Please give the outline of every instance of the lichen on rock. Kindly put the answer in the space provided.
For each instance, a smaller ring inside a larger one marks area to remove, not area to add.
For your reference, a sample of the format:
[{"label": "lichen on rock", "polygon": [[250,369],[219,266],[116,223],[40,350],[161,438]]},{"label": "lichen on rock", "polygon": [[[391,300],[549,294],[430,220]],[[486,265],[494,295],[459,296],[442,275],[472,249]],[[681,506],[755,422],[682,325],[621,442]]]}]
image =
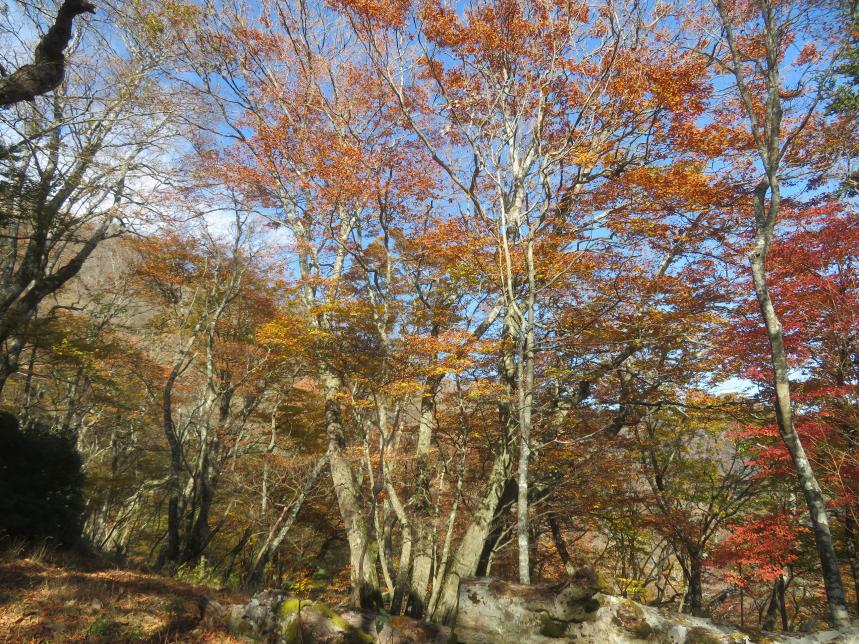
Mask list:
[{"label": "lichen on rock", "polygon": [[325,604],[288,596],[280,591],[264,591],[245,604],[225,607],[211,600],[206,609],[207,619],[216,619],[228,625],[232,633],[276,644],[530,644],[630,644],[635,643],[668,644],[749,644],[767,641],[773,644],[849,644],[859,641],[859,631],[826,631],[794,637],[784,634],[748,634],[731,627],[715,624],[707,619],[674,613],[639,604],[628,599],[597,592],[598,584],[585,574],[576,584],[523,586],[496,579],[464,579],[461,584],[459,612],[453,629],[405,617],[362,611],[347,611],[341,614]]}]

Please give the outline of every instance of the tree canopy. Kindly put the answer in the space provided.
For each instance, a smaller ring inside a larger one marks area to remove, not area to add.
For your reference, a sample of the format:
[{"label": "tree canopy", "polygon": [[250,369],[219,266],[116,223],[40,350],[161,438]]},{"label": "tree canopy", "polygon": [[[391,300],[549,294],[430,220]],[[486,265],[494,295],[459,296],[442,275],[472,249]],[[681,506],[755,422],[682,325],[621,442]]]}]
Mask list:
[{"label": "tree canopy", "polygon": [[[859,607],[859,224],[856,212],[856,5],[832,0],[572,1],[179,0],[97,4],[73,0],[12,3],[0,20],[7,41],[0,49],[0,395],[5,441],[17,459],[0,472],[0,536],[73,542],[77,530],[93,549],[127,562],[230,587],[289,586],[369,608],[441,622],[453,620],[461,577],[492,575],[525,584],[560,580],[587,565],[596,569],[611,591],[647,603],[759,626],[793,629],[819,617],[844,626]],[[56,516],[56,525],[31,524],[17,508]]]}]

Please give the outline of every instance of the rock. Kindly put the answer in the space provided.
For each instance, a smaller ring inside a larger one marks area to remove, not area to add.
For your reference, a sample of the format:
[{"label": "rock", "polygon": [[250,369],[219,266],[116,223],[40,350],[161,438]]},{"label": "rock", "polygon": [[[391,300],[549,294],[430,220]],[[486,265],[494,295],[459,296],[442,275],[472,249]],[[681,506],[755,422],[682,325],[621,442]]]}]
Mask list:
[{"label": "rock", "polygon": [[[280,608],[287,600],[288,594],[277,590],[265,590],[251,597],[241,613],[241,620],[248,628],[238,628],[243,632],[247,630],[264,638],[270,638],[280,631]],[[230,616],[235,620],[235,612]]]},{"label": "rock", "polygon": [[644,613],[638,604],[630,601],[621,603],[616,612],[616,621],[620,627],[629,633],[631,637],[644,640],[648,639],[654,630],[644,617]]},{"label": "rock", "polygon": [[391,616],[376,622],[383,626],[378,633],[378,642],[386,644],[447,644],[450,640],[450,629],[440,625],[420,621],[404,616]]},{"label": "rock", "polygon": [[279,610],[279,637],[274,641],[284,644],[302,644],[310,642],[321,644],[371,644],[376,640],[370,635],[357,628],[324,604],[291,598],[283,602]]},{"label": "rock", "polygon": [[201,602],[202,614],[201,625],[206,628],[212,629],[223,625],[227,625],[227,608],[218,602],[207,597],[204,597]]},{"label": "rock", "polygon": [[452,641],[450,637],[450,628],[441,625],[420,621],[409,617],[384,615],[366,611],[348,611],[341,614],[341,617],[356,629],[361,631],[380,643],[389,644],[448,644]]},{"label": "rock", "polygon": [[265,591],[256,595],[246,604],[224,606],[213,600],[206,600],[203,616],[203,625],[209,627],[216,625],[226,627],[228,631],[236,635],[250,637],[275,644],[372,644],[380,641],[386,644],[447,644],[450,640],[450,628],[401,616],[382,615],[370,612],[350,611],[338,614],[325,604],[295,598],[278,591]]},{"label": "rock", "polygon": [[217,625],[223,625],[232,633],[238,635],[259,637],[265,639],[271,639],[275,637],[279,629],[280,623],[278,612],[280,607],[287,598],[287,594],[276,591],[263,591],[252,598],[245,604],[236,604],[225,606],[214,600],[206,599],[202,604],[202,622],[204,626],[211,627]]},{"label": "rock", "polygon": [[347,611],[340,615],[324,604],[290,597],[280,591],[265,591],[256,595],[246,604],[223,606],[214,601],[206,601],[202,623],[224,625],[234,634],[276,644],[561,644],[626,644],[647,642],[654,644],[735,644],[767,641],[772,644],[859,644],[859,629],[830,630],[795,636],[779,633],[756,633],[753,638],[735,628],[713,624],[710,620],[665,611],[638,604],[630,600],[597,592],[600,584],[589,571],[584,570],[566,584],[525,586],[488,578],[465,578],[460,586],[459,611],[453,629],[401,616],[382,615],[365,611]]},{"label": "rock", "polygon": [[526,586],[490,579],[464,579],[460,587],[459,608],[453,632],[455,640],[461,644],[557,644],[561,642],[575,642],[579,644],[624,644],[644,641],[664,644],[723,644],[748,641],[745,635],[731,629],[720,629],[706,620],[680,615],[665,616],[657,610],[625,599],[598,593],[599,585],[594,574],[584,569],[563,586],[538,585]]},{"label": "rock", "polygon": [[[463,579],[460,595],[460,611],[453,629],[453,638],[460,644],[627,644],[648,642],[654,644],[747,644],[764,641],[773,644],[859,644],[859,629],[855,628],[838,631],[823,631],[796,637],[780,633],[757,633],[752,637],[730,626],[717,625],[706,619],[664,611],[611,595],[595,594],[589,599],[599,605],[597,609],[586,614],[587,619],[577,620],[574,611],[566,614],[575,618],[566,621],[559,618],[561,612],[542,594],[549,591],[550,587],[538,587],[540,593],[536,602],[534,591],[516,584],[499,585],[498,581]],[[533,616],[542,612],[545,621],[539,623]],[[491,585],[495,588],[495,593],[485,592]],[[464,613],[466,620],[459,620]]]},{"label": "rock", "polygon": [[490,644],[517,643],[552,644],[567,637],[571,626],[594,619],[600,606],[595,596],[600,588],[596,575],[588,568],[584,568],[568,581],[559,585],[522,585],[491,578],[465,578],[460,583],[459,604],[453,635],[460,642],[471,644]]}]

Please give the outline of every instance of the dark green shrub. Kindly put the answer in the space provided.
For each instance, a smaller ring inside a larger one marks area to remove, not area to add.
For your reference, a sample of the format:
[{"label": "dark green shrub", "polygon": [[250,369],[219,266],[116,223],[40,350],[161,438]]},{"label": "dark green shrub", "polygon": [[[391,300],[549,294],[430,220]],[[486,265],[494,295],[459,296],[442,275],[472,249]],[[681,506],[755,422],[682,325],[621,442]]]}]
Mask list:
[{"label": "dark green shrub", "polygon": [[83,478],[81,459],[71,438],[59,435],[38,424],[23,429],[16,416],[0,411],[0,537],[7,539],[23,539],[32,543],[43,541],[56,546],[73,546],[79,541],[83,524],[84,503],[82,494]]}]

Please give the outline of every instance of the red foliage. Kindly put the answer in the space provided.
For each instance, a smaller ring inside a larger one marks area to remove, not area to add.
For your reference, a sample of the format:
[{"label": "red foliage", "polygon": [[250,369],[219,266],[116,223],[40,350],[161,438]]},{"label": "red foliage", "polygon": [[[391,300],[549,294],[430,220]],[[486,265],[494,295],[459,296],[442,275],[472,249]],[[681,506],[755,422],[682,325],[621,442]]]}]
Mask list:
[{"label": "red foliage", "polygon": [[[777,578],[783,571],[785,567],[795,562],[798,557],[796,551],[802,529],[798,524],[795,517],[787,513],[779,513],[747,518],[744,522],[730,526],[731,532],[719,545],[706,563],[710,568],[726,568],[724,574],[727,581],[738,586],[745,586],[750,582],[770,582]],[[742,566],[742,574],[739,569],[732,571],[732,566]]]}]

